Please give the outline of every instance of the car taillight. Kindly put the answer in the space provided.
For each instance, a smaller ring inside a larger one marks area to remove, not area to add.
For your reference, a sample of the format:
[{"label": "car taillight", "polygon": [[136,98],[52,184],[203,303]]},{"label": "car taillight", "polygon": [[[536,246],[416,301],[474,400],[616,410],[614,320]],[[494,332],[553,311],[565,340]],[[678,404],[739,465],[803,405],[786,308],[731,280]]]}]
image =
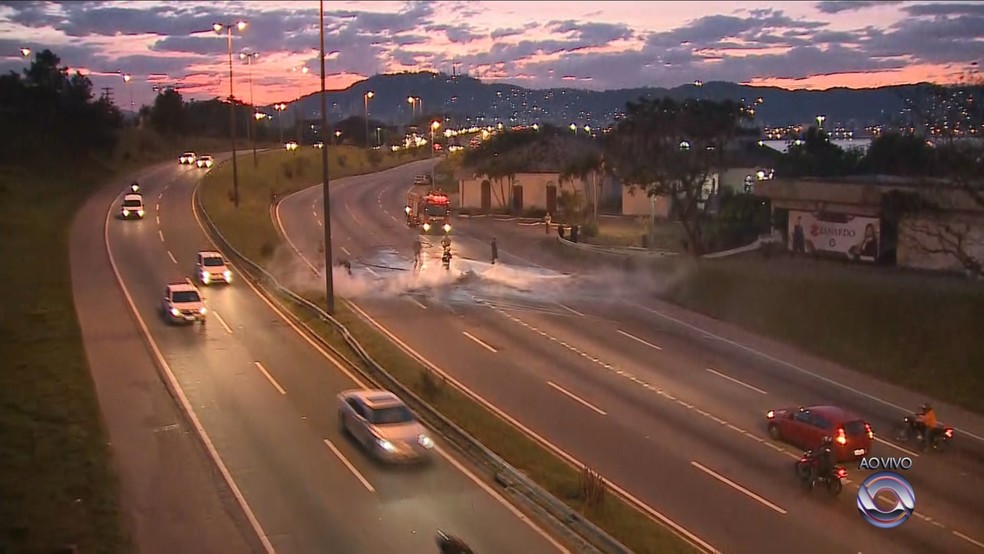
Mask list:
[{"label": "car taillight", "polygon": [[772,410],[770,410],[766,415],[768,419],[773,419],[775,416],[775,412]]},{"label": "car taillight", "polygon": [[945,432],[945,436],[949,439],[953,437],[953,429],[951,428],[946,428]]},{"label": "car taillight", "polygon": [[843,479],[847,477],[847,473],[846,469],[842,467],[838,467],[836,473],[837,477],[841,479]]},{"label": "car taillight", "polygon": [[836,440],[838,444],[844,445],[847,443],[847,439],[846,434],[843,428],[839,428]]},{"label": "car taillight", "polygon": [[866,431],[869,438],[870,439],[874,439],[874,436],[873,431],[869,424],[865,424]]}]

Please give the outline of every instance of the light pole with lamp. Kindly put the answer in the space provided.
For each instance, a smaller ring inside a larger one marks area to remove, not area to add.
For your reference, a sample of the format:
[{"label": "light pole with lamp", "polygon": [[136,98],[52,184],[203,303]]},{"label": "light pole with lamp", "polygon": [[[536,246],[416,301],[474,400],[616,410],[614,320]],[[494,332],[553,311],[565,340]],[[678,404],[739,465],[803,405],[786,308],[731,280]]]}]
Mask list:
[{"label": "light pole with lamp", "polygon": [[259,57],[259,54],[255,52],[240,52],[240,59],[245,60],[247,64],[247,68],[250,98],[250,106],[254,112],[254,116],[247,127],[247,140],[251,142],[254,167],[258,166],[256,146],[256,142],[254,121],[261,119],[257,116],[253,96],[253,91],[251,75],[251,65],[253,60]]},{"label": "light pole with lamp", "polygon": [[817,115],[815,118],[818,124],[818,129],[822,130],[823,128],[823,122],[825,121],[826,117],[823,115]]},{"label": "light pole with lamp", "polygon": [[25,47],[21,47],[19,50],[22,57],[29,57],[33,51],[29,48]]},{"label": "light pole with lamp", "polygon": [[369,91],[364,94],[365,118],[365,131],[366,143],[367,149],[371,148],[370,140],[369,129],[368,103],[369,99],[373,98],[375,94],[373,91]]},{"label": "light pole with lamp", "polygon": [[[430,125],[430,158],[434,158],[434,152],[436,147],[435,140],[435,134],[437,130],[441,127],[441,123],[435,119]],[[436,164],[431,164],[431,187],[435,187],[435,170]]]},{"label": "light pole with lamp", "polygon": [[[298,97],[295,104],[296,108],[294,111],[295,113],[295,125],[296,139],[300,144],[301,136],[301,121],[302,117],[301,100],[302,92],[301,83],[298,82],[297,87]],[[291,68],[291,72],[298,72],[304,75],[308,74],[309,70],[305,65],[304,66]]]},{"label": "light pole with lamp", "polygon": [[280,139],[280,143],[284,144],[283,130],[282,121],[282,115],[283,111],[287,109],[287,105],[283,103],[278,103],[273,106],[278,113],[278,122]]},{"label": "light pole with lamp", "polygon": [[[325,268],[326,290],[326,310],[329,315],[334,315],[333,266],[332,261],[331,216],[329,186],[328,148],[322,148],[322,184],[323,203]],[[327,130],[326,93],[326,63],[325,46],[324,1],[319,0],[320,30],[320,72],[321,82],[320,99],[321,109],[320,118],[321,130]]]},{"label": "light pole with lamp", "polygon": [[132,75],[128,73],[124,73],[122,76],[124,83],[127,88],[129,93],[130,105],[130,111],[132,115],[134,112],[134,108],[133,91],[131,83],[132,81]]},{"label": "light pole with lamp", "polygon": [[337,129],[334,133],[336,141],[335,143],[337,147],[340,143],[340,137],[342,133],[342,131]]},{"label": "light pole with lamp", "polygon": [[233,182],[233,200],[234,206],[238,208],[239,204],[238,177],[238,169],[236,155],[236,128],[235,105],[233,82],[232,41],[232,31],[234,27],[241,32],[246,29],[247,23],[244,21],[239,21],[233,24],[225,24],[217,23],[213,24],[213,29],[218,35],[226,30],[227,38],[227,47],[229,74],[229,88],[230,92],[229,96],[230,110],[230,131],[232,154]]}]

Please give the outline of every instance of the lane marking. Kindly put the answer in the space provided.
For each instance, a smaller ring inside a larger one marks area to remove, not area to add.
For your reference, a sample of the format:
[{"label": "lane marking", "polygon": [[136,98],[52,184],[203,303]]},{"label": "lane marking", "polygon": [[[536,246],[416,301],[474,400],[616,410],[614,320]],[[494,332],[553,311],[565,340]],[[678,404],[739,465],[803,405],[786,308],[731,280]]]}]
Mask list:
[{"label": "lane marking", "polygon": [[182,409],[188,417],[210,456],[246,517],[251,527],[259,539],[265,551],[269,554],[276,554],[276,551],[224,462],[218,451],[192,407],[177,379],[152,336],[125,283],[113,256],[109,235],[110,214],[114,211],[112,207],[107,211],[104,226],[104,243],[112,270],[127,302],[137,322],[168,382],[170,388],[177,397]]},{"label": "lane marking", "polygon": [[155,218],[156,220],[156,222],[159,226],[160,224],[160,218],[158,214]]},{"label": "lane marking", "polygon": [[984,543],[978,541],[958,531],[951,531],[954,535],[984,550]]},{"label": "lane marking", "polygon": [[547,384],[558,391],[588,408],[603,416],[607,416],[607,413],[594,405],[574,394],[568,391],[552,382],[548,381]]},{"label": "lane marking", "polygon": [[312,215],[316,218],[318,218],[318,213],[316,211],[312,210]]},{"label": "lane marking", "polygon": [[[832,379],[808,370],[790,362],[780,359],[730,339],[721,336],[676,318],[644,305],[622,301],[625,304],[638,308],[702,334],[706,337],[715,339],[770,361],[814,378],[828,384],[858,395],[886,406],[891,407],[908,415],[912,409],[903,407],[870,394],[840,383]],[[959,428],[953,427],[956,431],[984,442],[984,437],[975,434]]]},{"label": "lane marking", "polygon": [[380,278],[380,275],[370,267],[369,268],[367,265],[366,270],[374,276],[378,278]]},{"label": "lane marking", "polygon": [[340,248],[345,254],[350,256],[352,255],[350,251],[343,246],[340,247]]},{"label": "lane marking", "polygon": [[920,456],[920,454],[902,447],[891,442],[886,440],[882,439],[876,435],[873,439],[890,447],[894,448],[912,457],[916,458]]},{"label": "lane marking", "polygon": [[186,277],[185,280],[186,283],[190,285],[194,286],[194,284],[191,279]]},{"label": "lane marking", "polygon": [[580,316],[584,316],[586,315],[574,309],[569,307],[564,304],[558,303],[557,305],[566,310],[576,315]]},{"label": "lane marking", "polygon": [[362,225],[362,221],[355,212],[352,211],[347,201],[344,202],[344,203],[347,213],[352,217],[355,222],[361,225]]},{"label": "lane marking", "polygon": [[375,489],[371,484],[337,448],[330,440],[324,438],[324,443],[334,454],[349,470],[369,492],[374,493]]},{"label": "lane marking", "polygon": [[214,315],[220,323],[226,330],[229,334],[233,334],[233,330],[230,327],[224,320],[216,311],[212,311],[212,315]]},{"label": "lane marking", "polygon": [[409,296],[405,297],[415,304],[423,309],[428,309],[428,307],[415,298],[411,296]]},{"label": "lane marking", "polygon": [[462,334],[486,349],[494,353],[498,352],[497,350],[480,339],[466,331],[462,331]]},{"label": "lane marking", "polygon": [[162,230],[158,229],[160,230],[158,231],[161,242],[165,242],[164,236],[163,235]]},{"label": "lane marking", "polygon": [[178,264],[177,260],[175,258],[170,250],[168,250],[167,253],[173,263]]},{"label": "lane marking", "polygon": [[786,515],[787,511],[744,487],[713,471],[695,461],[691,461],[691,465],[723,483],[724,483],[782,515]]},{"label": "lane marking", "polygon": [[254,363],[261,372],[268,380],[282,395],[286,395],[287,393],[259,361],[255,361]]},{"label": "lane marking", "polygon": [[[487,484],[469,468],[461,463],[451,454],[436,444],[434,449],[453,466],[521,521],[525,523],[560,552],[570,554],[570,550],[532,520],[501,494]],[[370,390],[370,386],[337,359],[330,354],[280,309],[275,305],[248,279],[242,279],[262,302],[263,302],[303,340],[360,388],[364,390]],[[649,514],[677,530],[683,535],[710,552],[716,551],[711,545],[630,495],[622,489],[608,482],[618,491],[638,504]],[[219,249],[208,233],[195,207],[195,196],[199,193],[196,187],[191,200],[192,212],[204,236],[214,248]],[[275,212],[279,232],[293,248],[293,243],[284,231],[278,210],[282,203],[278,203]],[[444,376],[448,375],[429,362],[422,362]],[[294,250],[301,259],[310,266],[310,262],[295,247]],[[359,307],[350,302],[346,302],[353,310],[365,315]],[[388,331],[379,327],[391,339],[399,340]],[[270,544],[264,533],[260,535],[265,544]],[[107,214],[106,228],[108,233],[109,215]],[[488,402],[482,399],[483,405],[491,406]],[[495,408],[490,407],[495,413],[502,413]],[[271,546],[268,550],[270,554],[275,554]],[[586,467],[579,463],[574,466],[580,468]],[[369,318],[374,325],[379,324]],[[568,454],[567,459],[573,460]],[[529,430],[519,425],[524,430]],[[507,420],[518,423],[511,419]],[[555,448],[551,443],[550,447]]]},{"label": "lane marking", "polygon": [[709,372],[720,377],[744,387],[759,393],[763,395],[767,395],[767,392],[744,382],[739,380],[717,371],[711,368],[704,368]]},{"label": "lane marking", "polygon": [[[280,209],[284,202],[282,201],[277,203],[274,211],[276,219],[277,225],[280,231],[280,235],[285,239],[287,243],[316,276],[320,274],[317,268],[305,257],[286,233],[283,226],[280,214]],[[201,221],[198,220],[200,228],[205,232],[205,228]],[[198,219],[197,212],[195,210],[196,219]],[[254,288],[258,295],[260,293]],[[193,201],[193,211],[194,209],[194,199]]]},{"label": "lane marking", "polygon": [[391,215],[390,214],[390,218],[394,220],[393,221],[399,222],[399,221],[395,216]]},{"label": "lane marking", "polygon": [[651,343],[641,338],[635,336],[620,329],[617,329],[617,332],[622,335],[659,351],[664,350],[659,346]]}]

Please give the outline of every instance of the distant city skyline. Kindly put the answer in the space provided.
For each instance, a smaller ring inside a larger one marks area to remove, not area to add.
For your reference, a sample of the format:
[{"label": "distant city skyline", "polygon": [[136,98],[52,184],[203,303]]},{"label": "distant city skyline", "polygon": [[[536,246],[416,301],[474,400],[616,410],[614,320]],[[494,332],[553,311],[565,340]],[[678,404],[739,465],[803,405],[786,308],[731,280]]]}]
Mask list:
[{"label": "distant city skyline", "polygon": [[[465,73],[484,81],[505,82],[531,88],[571,87],[597,90],[653,86],[672,87],[697,81],[723,81],[790,88],[870,87],[926,81],[954,82],[984,53],[984,4],[971,2],[825,2],[565,2],[562,17],[556,2],[332,2],[326,5],[326,35],[328,88],[341,89],[374,74],[421,70]],[[248,22],[244,31],[232,33],[236,98],[250,102],[248,76],[252,75],[252,99],[258,105],[289,101],[318,90],[318,4],[314,2],[0,2],[0,70],[22,70],[37,51],[48,48],[60,56],[64,65],[89,75],[96,88],[113,87],[117,104],[127,109],[131,96],[136,107],[152,102],[155,87],[178,86],[185,97],[203,99],[228,96],[227,42],[210,29],[214,23]],[[258,53],[249,67],[240,58],[241,51]],[[31,48],[31,56],[22,56],[20,48]]]}]

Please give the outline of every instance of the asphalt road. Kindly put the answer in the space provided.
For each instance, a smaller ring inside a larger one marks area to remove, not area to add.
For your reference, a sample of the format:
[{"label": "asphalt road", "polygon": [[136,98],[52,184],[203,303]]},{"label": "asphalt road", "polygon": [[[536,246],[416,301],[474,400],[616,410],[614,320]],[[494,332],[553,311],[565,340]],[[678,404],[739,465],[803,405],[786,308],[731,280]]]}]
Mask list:
[{"label": "asphalt road", "polygon": [[[885,437],[903,413],[896,406],[917,406],[917,397],[851,374],[754,337],[713,338],[733,331],[659,303],[626,282],[612,291],[612,275],[599,282],[585,276],[591,265],[559,256],[544,244],[544,230],[473,219],[454,221],[454,272],[440,270],[437,246],[424,249],[429,260],[416,278],[409,269],[410,246],[416,234],[402,224],[403,195],[414,174],[425,171],[426,161],[390,171],[332,183],[334,256],[353,260],[354,277],[336,279],[336,291],[353,299],[367,314],[426,359],[567,454],[595,468],[620,487],[716,548],[763,552],[927,552],[976,552],[984,549],[984,488],[977,439],[963,437],[965,446],[943,455],[906,452],[886,443],[876,442],[875,456],[912,456],[913,468],[907,475],[917,494],[917,517],[890,532],[870,527],[857,512],[854,486],[836,499],[803,492],[795,483],[791,466],[799,453],[790,446],[768,440],[763,414],[770,408],[832,402],[862,413]],[[322,287],[313,272],[320,267],[320,186],[285,198],[278,209],[279,220],[295,250],[309,262],[291,265],[297,287]],[[941,412],[946,420],[968,429],[984,429],[977,418],[946,408]],[[488,238],[498,237],[500,263],[490,267]],[[860,482],[866,473],[848,466],[852,482]],[[550,271],[550,267],[583,274],[575,279]],[[456,282],[457,273],[470,270],[474,274]]]},{"label": "asphalt road", "polygon": [[[196,251],[212,248],[192,212],[192,193],[201,171],[175,164],[146,176],[141,184],[148,212],[142,221],[120,221],[115,216],[117,204],[102,212],[109,254],[136,309],[138,327],[146,326],[151,342],[184,395],[231,478],[267,542],[267,549],[279,552],[434,552],[434,532],[439,528],[460,536],[481,552],[549,552],[563,549],[454,459],[436,456],[432,463],[421,467],[391,468],[372,461],[338,430],[335,394],[359,386],[338,364],[295,329],[243,281],[203,289],[210,310],[208,326],[169,326],[161,316],[160,303],[165,283],[192,277]],[[96,304],[119,295],[82,285],[75,290],[85,303]],[[89,351],[99,351],[101,360],[110,360],[117,354],[111,341],[87,343]],[[85,226],[91,253],[103,254],[91,225]],[[147,350],[129,353],[143,365],[151,362]],[[242,551],[238,548],[215,549],[201,546],[202,551]],[[122,330],[133,322],[118,315]]]}]

